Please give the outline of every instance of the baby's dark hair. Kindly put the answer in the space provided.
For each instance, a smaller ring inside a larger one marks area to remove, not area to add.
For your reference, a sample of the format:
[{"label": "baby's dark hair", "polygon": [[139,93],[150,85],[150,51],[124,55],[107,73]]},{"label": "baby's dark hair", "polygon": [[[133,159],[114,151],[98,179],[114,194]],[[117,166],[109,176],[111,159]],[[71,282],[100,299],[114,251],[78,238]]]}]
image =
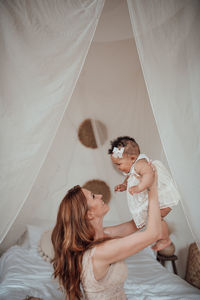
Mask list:
[{"label": "baby's dark hair", "polygon": [[119,137],[112,141],[111,142],[111,147],[108,151],[108,154],[112,154],[113,152],[114,147],[120,148],[122,147],[126,148],[124,150],[124,154],[131,155],[139,155],[140,153],[139,145],[137,143],[134,138],[132,138],[128,136],[121,136],[123,137]]}]

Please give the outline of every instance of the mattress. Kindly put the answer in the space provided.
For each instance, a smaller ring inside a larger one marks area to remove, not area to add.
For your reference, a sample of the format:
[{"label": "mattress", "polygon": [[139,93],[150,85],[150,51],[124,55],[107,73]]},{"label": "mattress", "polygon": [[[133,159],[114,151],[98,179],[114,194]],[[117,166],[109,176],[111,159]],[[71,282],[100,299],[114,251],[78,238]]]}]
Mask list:
[{"label": "mattress", "polygon": [[[37,247],[40,235],[43,230],[39,229],[38,232],[32,228],[32,232],[29,236],[29,241],[20,246],[15,245],[6,251],[0,259],[0,300],[22,300],[29,296],[39,297],[45,300],[64,300],[64,294],[59,288],[58,282],[52,278],[53,269],[51,264],[43,260],[37,251]],[[165,300],[187,300],[191,299],[196,300],[200,300],[200,291],[189,284],[178,276],[172,273],[165,268],[157,261],[153,251],[149,246],[147,248],[130,257],[126,260],[128,265],[128,277],[124,286],[126,295],[128,299],[139,300],[156,300],[160,299]]]}]

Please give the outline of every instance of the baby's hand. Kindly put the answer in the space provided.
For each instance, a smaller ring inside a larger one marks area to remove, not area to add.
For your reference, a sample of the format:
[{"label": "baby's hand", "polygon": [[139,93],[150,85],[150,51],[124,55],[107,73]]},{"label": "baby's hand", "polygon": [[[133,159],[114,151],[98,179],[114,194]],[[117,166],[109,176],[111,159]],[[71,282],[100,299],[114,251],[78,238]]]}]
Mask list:
[{"label": "baby's hand", "polygon": [[138,185],[134,186],[133,186],[129,188],[129,193],[132,195],[136,193],[140,193],[141,192],[138,186]]},{"label": "baby's hand", "polygon": [[116,186],[115,185],[114,191],[117,192],[121,192],[126,190],[127,188],[128,187],[124,184],[120,184]]},{"label": "baby's hand", "polygon": [[141,176],[137,176],[135,173],[134,175],[140,182],[139,181],[138,185],[133,186],[129,188],[129,193],[132,195],[136,193],[139,193],[143,190],[140,188],[140,184],[142,180],[142,177]]}]

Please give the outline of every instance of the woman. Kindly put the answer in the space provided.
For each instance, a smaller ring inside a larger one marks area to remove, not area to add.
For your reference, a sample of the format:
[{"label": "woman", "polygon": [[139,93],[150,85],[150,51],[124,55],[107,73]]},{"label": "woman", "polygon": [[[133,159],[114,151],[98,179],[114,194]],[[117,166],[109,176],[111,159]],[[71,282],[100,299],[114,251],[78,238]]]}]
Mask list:
[{"label": "woman", "polygon": [[131,221],[115,226],[103,228],[103,218],[109,209],[108,205],[103,202],[102,195],[96,195],[85,189],[77,186],[69,190],[60,205],[57,217],[57,222],[52,234],[52,238],[55,254],[53,261],[54,271],[54,277],[58,277],[60,284],[66,293],[66,299],[72,300],[81,299],[82,295],[80,284],[81,282],[87,300],[105,300],[122,300],[126,298],[123,288],[124,282],[127,276],[127,267],[123,261],[126,258],[136,253],[159,239],[161,235],[161,223],[160,212],[157,193],[157,175],[155,179],[148,193],[149,201],[149,212],[148,223],[145,230],[137,233],[137,229],[133,221]]}]

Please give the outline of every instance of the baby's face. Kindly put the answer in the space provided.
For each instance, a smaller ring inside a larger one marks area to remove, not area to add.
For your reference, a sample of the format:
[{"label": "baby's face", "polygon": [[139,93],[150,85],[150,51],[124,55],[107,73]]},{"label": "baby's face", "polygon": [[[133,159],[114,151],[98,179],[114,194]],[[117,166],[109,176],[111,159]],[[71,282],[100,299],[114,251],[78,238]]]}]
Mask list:
[{"label": "baby's face", "polygon": [[121,171],[126,173],[130,173],[129,172],[133,163],[133,160],[129,157],[128,156],[120,158],[116,158],[111,155],[111,159],[114,165],[116,165],[117,168]]}]

